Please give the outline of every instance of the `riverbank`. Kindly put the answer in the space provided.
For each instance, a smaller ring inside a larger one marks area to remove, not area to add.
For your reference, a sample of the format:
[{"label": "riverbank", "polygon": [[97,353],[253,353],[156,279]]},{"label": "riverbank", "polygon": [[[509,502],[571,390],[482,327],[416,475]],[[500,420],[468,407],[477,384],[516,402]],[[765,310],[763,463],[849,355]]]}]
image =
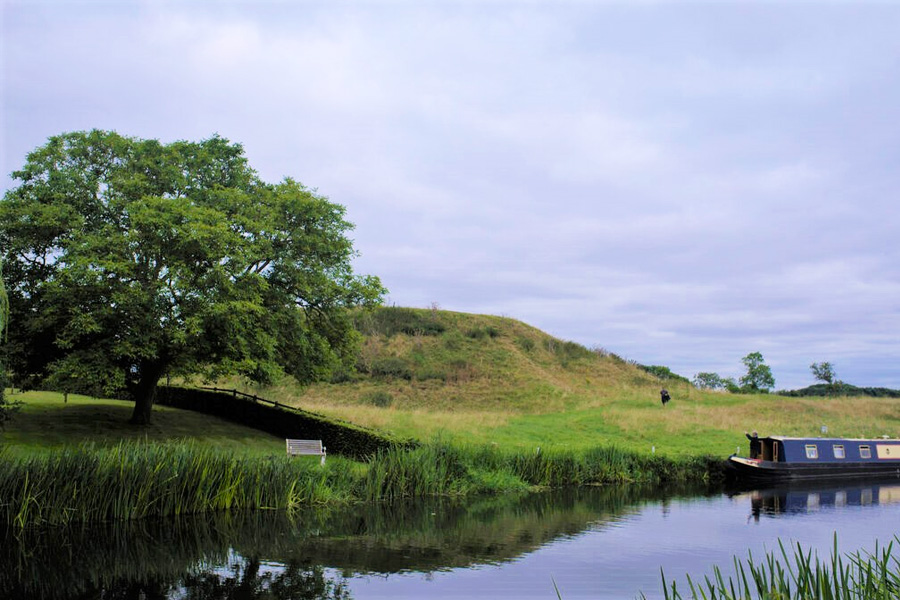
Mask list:
[{"label": "riverbank", "polygon": [[704,481],[717,476],[718,461],[702,458],[676,460],[638,454],[602,446],[583,453],[563,450],[516,452],[489,446],[459,446],[436,440],[415,449],[395,449],[379,452],[367,464],[330,456],[324,466],[314,459],[292,459],[282,456],[256,457],[230,453],[193,443],[124,442],[110,447],[84,445],[30,456],[0,455],[0,522],[18,529],[83,522],[123,520],[224,511],[271,509],[289,510],[320,504],[391,501],[403,498],[431,496],[472,496],[576,485]]}]

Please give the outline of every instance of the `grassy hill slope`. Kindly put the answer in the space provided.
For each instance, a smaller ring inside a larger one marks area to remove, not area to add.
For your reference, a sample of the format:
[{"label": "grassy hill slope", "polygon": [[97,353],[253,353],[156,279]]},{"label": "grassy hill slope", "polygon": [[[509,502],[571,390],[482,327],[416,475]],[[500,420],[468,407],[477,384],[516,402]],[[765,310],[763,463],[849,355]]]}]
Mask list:
[{"label": "grassy hill slope", "polygon": [[[427,439],[437,436],[458,442],[495,443],[509,448],[554,447],[577,449],[613,444],[623,448],[674,455],[705,453],[725,456],[740,446],[746,452],[745,431],[755,429],[761,434],[818,435],[823,424],[832,436],[900,436],[900,401],[887,398],[789,398],[773,395],[738,395],[700,391],[683,381],[660,379],[613,354],[557,339],[514,319],[434,310],[390,307],[357,317],[357,328],[365,335],[355,374],[343,374],[333,382],[303,388],[286,381],[277,386],[261,388],[230,382],[237,388],[278,401],[407,437]],[[663,408],[658,398],[661,386],[670,390],[672,402]]]}]

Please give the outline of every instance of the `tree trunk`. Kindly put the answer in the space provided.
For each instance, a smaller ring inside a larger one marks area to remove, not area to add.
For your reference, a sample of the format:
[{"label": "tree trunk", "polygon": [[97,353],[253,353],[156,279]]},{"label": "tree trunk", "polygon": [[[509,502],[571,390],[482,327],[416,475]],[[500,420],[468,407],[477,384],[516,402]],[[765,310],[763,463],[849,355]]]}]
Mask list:
[{"label": "tree trunk", "polygon": [[149,362],[141,364],[139,381],[135,389],[135,404],[130,423],[136,425],[144,426],[149,424],[151,419],[151,412],[155,399],[159,380],[165,370],[165,364],[161,361],[156,362]]}]

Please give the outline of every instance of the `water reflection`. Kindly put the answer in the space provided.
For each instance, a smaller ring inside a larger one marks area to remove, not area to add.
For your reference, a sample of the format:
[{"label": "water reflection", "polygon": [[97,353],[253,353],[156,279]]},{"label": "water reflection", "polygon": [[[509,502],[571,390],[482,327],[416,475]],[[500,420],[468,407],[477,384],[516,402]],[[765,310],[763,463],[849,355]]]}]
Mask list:
[{"label": "water reflection", "polygon": [[731,495],[737,498],[749,498],[751,509],[750,517],[757,521],[762,517],[777,517],[785,515],[793,515],[845,508],[900,503],[900,483],[850,482],[837,485],[833,483],[798,483],[748,491]]},{"label": "water reflection", "polygon": [[463,502],[439,501],[307,511],[291,515],[275,511],[169,521],[152,521],[91,527],[28,531],[17,535],[0,533],[0,598],[56,600],[123,599],[347,600],[352,596],[345,580],[361,574],[427,573],[512,561],[551,542],[616,523],[647,504],[677,497],[696,496],[701,490],[651,490],[635,487],[566,490],[554,493],[495,497]]}]

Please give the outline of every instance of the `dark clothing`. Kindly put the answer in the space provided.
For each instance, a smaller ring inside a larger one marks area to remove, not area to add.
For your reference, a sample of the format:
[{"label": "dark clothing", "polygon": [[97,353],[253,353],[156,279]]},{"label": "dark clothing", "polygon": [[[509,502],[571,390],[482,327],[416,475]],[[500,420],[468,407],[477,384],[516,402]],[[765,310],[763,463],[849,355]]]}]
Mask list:
[{"label": "dark clothing", "polygon": [[670,398],[669,392],[665,389],[662,389],[660,393],[661,395],[661,401],[664,406],[669,402]]},{"label": "dark clothing", "polygon": [[759,457],[761,450],[761,444],[760,440],[757,435],[745,434],[750,442],[749,446],[750,456],[751,460]]}]

